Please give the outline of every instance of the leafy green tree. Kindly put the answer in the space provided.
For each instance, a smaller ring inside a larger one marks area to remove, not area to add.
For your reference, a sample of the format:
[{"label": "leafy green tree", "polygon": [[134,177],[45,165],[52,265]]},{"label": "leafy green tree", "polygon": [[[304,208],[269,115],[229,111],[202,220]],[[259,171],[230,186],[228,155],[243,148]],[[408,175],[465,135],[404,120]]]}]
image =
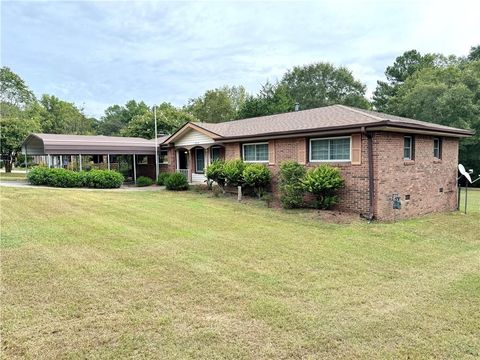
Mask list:
[{"label": "leafy green tree", "polygon": [[295,107],[295,101],[290,95],[286,86],[278,83],[274,84],[267,81],[267,83],[263,85],[259,93],[255,96],[247,96],[239,111],[238,116],[240,118],[248,118],[283,113],[293,111]]},{"label": "leafy green tree", "polygon": [[[196,121],[196,118],[192,115],[183,110],[176,108],[172,104],[164,102],[157,107],[157,129],[159,134],[171,134],[187,122],[192,121]],[[122,136],[140,137],[150,139],[154,138],[154,114],[151,109],[149,112],[135,116],[121,131]]]},{"label": "leafy green tree", "polygon": [[32,91],[28,87],[22,78],[13,72],[7,67],[2,67],[0,70],[0,101],[1,105],[6,104],[23,109],[28,105],[35,101],[35,97]]},{"label": "leafy green tree", "polygon": [[285,73],[280,82],[287,90],[290,97],[300,104],[301,109],[308,109],[336,104],[340,104],[363,108],[369,108],[369,101],[365,98],[366,86],[354,78],[350,70],[344,67],[336,67],[329,63],[321,63],[321,62],[303,66],[297,66]]},{"label": "leafy green tree", "polygon": [[92,134],[94,131],[92,119],[88,119],[83,113],[83,110],[76,107],[75,104],[61,100],[53,95],[44,94],[41,98],[38,105],[40,105],[35,107],[38,111],[39,115],[41,128],[44,133],[63,134]]},{"label": "leafy green tree", "polygon": [[5,166],[6,172],[11,172],[13,163],[14,163],[21,149],[21,144],[28,134],[39,130],[39,124],[36,112],[32,110],[35,104],[35,98],[32,92],[21,78],[6,67],[0,68],[0,147],[1,157]]},{"label": "leafy green tree", "polygon": [[237,118],[238,112],[247,97],[245,89],[241,86],[237,87],[231,87],[225,86],[221,88],[206,91],[205,94],[197,98],[190,99],[185,109],[201,121],[205,122],[214,123],[229,121]]},{"label": "leafy green tree", "polygon": [[385,75],[388,81],[377,81],[377,87],[373,94],[373,104],[378,111],[386,112],[390,112],[388,106],[388,102],[391,97],[395,96],[399,86],[405,82],[407,78],[411,76],[417,71],[426,68],[431,68],[436,66],[447,60],[438,54],[428,54],[422,55],[416,50],[409,50],[396,58],[394,63],[386,68]]},{"label": "leafy green tree", "polygon": [[469,54],[467,58],[467,59],[471,61],[475,61],[480,60],[480,45],[475,46],[471,47]]},{"label": "leafy green tree", "polygon": [[134,117],[140,116],[148,114],[151,110],[143,101],[137,102],[134,100],[129,100],[124,106],[118,105],[113,105],[107,108],[104,115],[100,120],[98,127],[98,133],[100,134],[112,136],[113,135],[120,135],[122,131]]}]

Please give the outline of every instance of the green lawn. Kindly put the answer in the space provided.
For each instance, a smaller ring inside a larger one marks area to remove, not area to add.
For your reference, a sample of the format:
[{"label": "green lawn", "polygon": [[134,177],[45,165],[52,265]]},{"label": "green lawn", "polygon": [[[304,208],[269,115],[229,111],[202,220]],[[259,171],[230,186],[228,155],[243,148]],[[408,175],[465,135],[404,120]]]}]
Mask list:
[{"label": "green lawn", "polygon": [[480,358],[480,192],[470,191],[471,206],[470,214],[450,213],[387,224],[357,221],[351,224],[320,223],[310,212],[290,212],[268,209],[261,204],[238,204],[232,200],[191,193],[62,190],[1,188],[2,234],[1,331],[3,358],[107,358],[210,359],[214,358],[247,359],[309,358],[314,359],[345,358],[381,359],[456,358]]},{"label": "green lawn", "polygon": [[13,172],[15,173],[10,173],[0,172],[0,181],[22,181],[26,180],[26,173],[19,173]]}]

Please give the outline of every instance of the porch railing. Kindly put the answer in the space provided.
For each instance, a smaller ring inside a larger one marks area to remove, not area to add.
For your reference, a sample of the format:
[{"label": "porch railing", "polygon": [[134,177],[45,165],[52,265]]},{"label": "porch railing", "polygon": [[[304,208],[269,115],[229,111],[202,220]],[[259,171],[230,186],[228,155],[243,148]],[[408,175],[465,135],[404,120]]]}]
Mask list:
[{"label": "porch railing", "polygon": [[187,179],[189,182],[190,180],[190,169],[176,169],[176,172],[182,173]]}]

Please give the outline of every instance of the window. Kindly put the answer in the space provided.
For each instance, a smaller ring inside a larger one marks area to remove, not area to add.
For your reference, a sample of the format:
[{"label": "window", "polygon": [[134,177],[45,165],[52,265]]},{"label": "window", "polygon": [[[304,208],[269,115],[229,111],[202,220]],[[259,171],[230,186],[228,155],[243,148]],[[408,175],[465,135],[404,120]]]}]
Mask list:
[{"label": "window", "polygon": [[440,138],[434,138],[433,141],[433,154],[434,158],[439,159],[441,159],[442,152],[441,149],[442,143]]},{"label": "window", "polygon": [[137,162],[138,164],[142,164],[144,165],[148,164],[148,156],[146,155],[137,155]]},{"label": "window", "polygon": [[309,161],[312,162],[345,161],[350,161],[351,157],[351,137],[340,137],[338,138],[312,139],[310,141]]},{"label": "window", "polygon": [[413,160],[413,138],[410,136],[405,136],[404,139],[404,160]]},{"label": "window", "polygon": [[166,150],[160,150],[159,153],[159,164],[168,164],[168,151]]},{"label": "window", "polygon": [[258,143],[254,144],[243,144],[243,160],[246,162],[268,162],[268,143]]},{"label": "window", "polygon": [[204,173],[205,163],[205,152],[203,148],[199,148],[195,149],[196,169],[195,173]]},{"label": "window", "polygon": [[222,159],[221,158],[221,148],[219,146],[215,146],[210,149],[211,153],[210,154],[211,162]]}]

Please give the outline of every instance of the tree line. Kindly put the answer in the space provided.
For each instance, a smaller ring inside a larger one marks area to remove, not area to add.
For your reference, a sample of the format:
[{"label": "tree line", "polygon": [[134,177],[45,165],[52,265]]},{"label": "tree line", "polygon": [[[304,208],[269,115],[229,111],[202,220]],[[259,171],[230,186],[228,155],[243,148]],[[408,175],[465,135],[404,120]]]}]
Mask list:
[{"label": "tree line", "polygon": [[[191,99],[183,106],[177,107],[167,102],[157,104],[157,120],[159,133],[170,134],[189,121],[220,122],[294,111],[297,103],[301,110],[337,104],[358,107],[445,125],[476,130],[476,134],[473,138],[462,140],[460,148],[460,161],[480,172],[480,46],[474,46],[467,57],[429,53],[423,54],[415,50],[406,51],[395,59],[394,63],[385,69],[385,79],[378,81],[372,100],[366,98],[366,87],[360,80],[356,79],[348,68],[322,62],[292,67],[277,81],[264,83],[257,94],[248,94],[243,86],[225,86],[207,91],[201,96]],[[130,100],[125,105],[110,105],[99,119],[87,117],[83,108],[52,95],[44,94],[38,100],[22,78],[7,67],[1,67],[0,72],[0,135],[2,160],[8,170],[19,151],[21,143],[30,132],[72,134],[96,134],[116,136],[128,136],[154,138],[154,120],[152,107],[142,101]]]}]

